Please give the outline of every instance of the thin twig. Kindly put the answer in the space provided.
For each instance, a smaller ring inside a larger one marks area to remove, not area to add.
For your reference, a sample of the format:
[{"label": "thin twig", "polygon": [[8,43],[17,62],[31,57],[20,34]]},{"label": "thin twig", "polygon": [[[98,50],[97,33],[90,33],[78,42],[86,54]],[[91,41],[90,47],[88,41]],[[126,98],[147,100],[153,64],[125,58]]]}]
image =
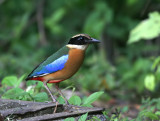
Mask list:
[{"label": "thin twig", "polygon": [[43,16],[43,12],[44,8],[45,0],[40,0],[38,1],[37,12],[37,21],[39,34],[40,40],[41,45],[46,45],[47,43],[45,31],[44,27]]},{"label": "thin twig", "polygon": [[149,6],[151,2],[151,0],[147,0],[146,4],[145,5],[143,10],[142,11],[140,16],[142,17],[145,13],[149,7]]}]

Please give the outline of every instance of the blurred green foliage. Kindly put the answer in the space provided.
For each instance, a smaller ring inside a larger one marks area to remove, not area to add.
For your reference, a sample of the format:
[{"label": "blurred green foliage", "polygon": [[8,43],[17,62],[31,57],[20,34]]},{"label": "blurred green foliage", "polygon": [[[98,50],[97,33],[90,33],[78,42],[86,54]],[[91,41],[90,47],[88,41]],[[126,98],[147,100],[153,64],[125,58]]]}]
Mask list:
[{"label": "blurred green foliage", "polygon": [[[120,2],[115,0],[111,1],[99,0],[101,1],[92,0],[94,1],[76,0],[55,1],[49,0],[33,0],[23,1],[19,0],[13,1],[7,1],[5,0],[0,3],[0,12],[1,10],[0,19],[0,28],[4,28],[0,30],[0,66],[0,76],[3,77],[9,74],[15,74],[15,70],[18,75],[21,75],[32,70],[32,68],[40,62],[44,60],[44,58],[48,56],[54,52],[67,42],[70,37],[75,34],[80,33],[86,33],[98,39],[100,39],[103,33],[107,33],[111,36],[115,37],[121,41],[127,40],[127,36],[126,36],[130,29],[134,27],[138,20],[136,16],[143,8],[145,4],[145,0],[140,1],[134,0],[125,1]],[[132,11],[125,11],[130,8]],[[158,3],[158,0],[154,1]],[[40,24],[43,27],[39,27]],[[40,31],[45,31],[44,33]]]},{"label": "blurred green foliage", "polygon": [[[61,86],[65,87],[70,85],[83,92],[90,91],[97,91],[101,90],[105,91],[102,98],[104,100],[108,100],[115,96],[119,99],[122,100],[126,99],[140,102],[142,96],[158,97],[160,89],[160,59],[159,55],[160,53],[159,46],[160,40],[159,36],[160,28],[160,19],[159,6],[160,0],[120,0],[122,1],[114,0],[98,0],[100,1],[92,0],[61,0],[57,1],[49,0],[24,0],[26,1],[18,0],[13,1],[2,0],[0,3],[0,77],[1,82],[0,96],[5,98],[40,101],[48,100],[48,95],[44,92],[40,93],[43,88],[41,83],[36,84],[33,80],[26,83],[26,90],[19,88],[20,84],[24,80],[25,76],[20,75],[27,74],[33,70],[33,68],[50,55],[67,43],[70,37],[78,33],[86,33],[102,41],[101,46],[91,47],[88,48],[83,66],[77,74],[72,78],[63,82]],[[76,105],[80,105],[83,101],[77,96],[72,96],[70,103],[76,102],[72,100],[77,100]],[[157,117],[148,112],[148,117]],[[110,60],[114,55],[114,65]],[[7,95],[18,94],[11,97]],[[111,52],[109,51],[115,51],[109,56],[108,56]],[[106,48],[106,47],[111,48],[111,50]],[[10,75],[17,75],[15,76],[8,76]],[[154,113],[156,112],[152,111],[150,112]]]},{"label": "blurred green foliage", "polygon": [[128,41],[130,43],[137,41],[141,39],[152,39],[159,36],[160,32],[160,13],[156,12],[151,13],[149,15],[149,19],[142,21],[136,28],[131,31],[130,37]]}]

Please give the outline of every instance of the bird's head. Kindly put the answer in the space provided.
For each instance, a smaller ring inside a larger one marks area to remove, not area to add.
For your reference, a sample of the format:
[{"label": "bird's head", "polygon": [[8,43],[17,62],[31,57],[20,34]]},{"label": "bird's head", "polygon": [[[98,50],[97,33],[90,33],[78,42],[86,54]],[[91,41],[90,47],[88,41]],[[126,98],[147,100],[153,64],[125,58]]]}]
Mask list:
[{"label": "bird's head", "polygon": [[100,43],[100,41],[90,37],[89,35],[85,34],[78,34],[74,36],[73,36],[69,41],[67,45],[67,47],[72,48],[80,49],[85,50],[88,46],[89,44],[96,43]]}]

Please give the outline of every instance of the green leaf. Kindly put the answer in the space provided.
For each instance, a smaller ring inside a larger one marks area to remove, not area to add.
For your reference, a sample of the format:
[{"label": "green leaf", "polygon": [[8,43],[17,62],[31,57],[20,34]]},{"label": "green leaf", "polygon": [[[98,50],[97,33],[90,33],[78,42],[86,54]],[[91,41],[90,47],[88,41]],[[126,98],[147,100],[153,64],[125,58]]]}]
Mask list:
[{"label": "green leaf", "polygon": [[92,119],[94,121],[100,121],[102,120],[97,117],[97,116],[93,116]]},{"label": "green leaf", "polygon": [[124,106],[121,110],[123,114],[124,113],[128,111],[128,106]]},{"label": "green leaf", "polygon": [[143,115],[151,119],[152,120],[158,120],[159,119],[157,115],[151,112],[147,112]]},{"label": "green leaf", "polygon": [[146,76],[144,81],[145,85],[146,88],[151,91],[154,91],[155,87],[155,78],[153,74],[148,75]]},{"label": "green leaf", "polygon": [[80,106],[81,102],[81,98],[78,96],[73,96],[68,100],[70,104],[76,105]]},{"label": "green leaf", "polygon": [[65,101],[62,96],[61,96],[57,98],[58,102],[61,104],[65,104]]},{"label": "green leaf", "polygon": [[105,110],[105,111],[102,112],[105,118],[108,119],[109,119],[109,115],[108,115],[110,111]]},{"label": "green leaf", "polygon": [[23,89],[19,88],[13,88],[11,89],[4,93],[5,94],[1,97],[4,99],[18,99],[21,97],[19,96],[24,97],[26,95],[28,95]]},{"label": "green leaf", "polygon": [[119,116],[118,117],[114,114],[112,114],[111,117],[110,121],[120,121],[118,120]]},{"label": "green leaf", "polygon": [[29,86],[35,85],[38,81],[30,80],[26,82],[26,85]]},{"label": "green leaf", "polygon": [[25,74],[21,76],[16,83],[16,87],[19,87],[21,82],[22,82],[26,75]]},{"label": "green leaf", "polygon": [[84,114],[77,120],[80,121],[86,121],[88,114],[88,113]]},{"label": "green leaf", "polygon": [[5,77],[2,81],[2,85],[4,85],[16,87],[17,85],[17,77],[15,76],[9,76]]},{"label": "green leaf", "polygon": [[63,121],[75,121],[75,118],[71,117],[69,118],[67,118]]},{"label": "green leaf", "polygon": [[84,101],[83,106],[87,106],[90,105],[100,97],[104,92],[100,91],[101,92],[96,92],[92,94]]},{"label": "green leaf", "polygon": [[40,81],[36,81],[36,85],[37,84],[35,88],[41,89],[39,88],[44,88],[44,86],[42,82]]},{"label": "green leaf", "polygon": [[[152,70],[156,70],[154,69],[159,68],[160,66],[160,56],[158,57],[154,60],[154,62],[152,66]],[[157,69],[157,70],[158,70],[159,69]]]},{"label": "green leaf", "polygon": [[160,116],[160,111],[156,111],[155,114],[159,116]]},{"label": "green leaf", "polygon": [[19,87],[20,84],[23,80],[25,76],[26,75],[22,75],[18,80],[16,76],[9,76],[5,77],[2,81],[2,85],[5,85],[15,87]]},{"label": "green leaf", "polygon": [[159,36],[160,32],[160,13],[156,12],[153,12],[149,14],[149,18],[148,19],[143,21],[133,29],[130,33],[129,39],[128,42],[129,44],[135,42],[140,41],[138,40],[144,39],[149,40],[147,39],[152,39]]},{"label": "green leaf", "polygon": [[43,92],[41,92],[39,93],[34,96],[33,97],[35,101],[41,102],[48,101],[48,97],[47,93]]}]

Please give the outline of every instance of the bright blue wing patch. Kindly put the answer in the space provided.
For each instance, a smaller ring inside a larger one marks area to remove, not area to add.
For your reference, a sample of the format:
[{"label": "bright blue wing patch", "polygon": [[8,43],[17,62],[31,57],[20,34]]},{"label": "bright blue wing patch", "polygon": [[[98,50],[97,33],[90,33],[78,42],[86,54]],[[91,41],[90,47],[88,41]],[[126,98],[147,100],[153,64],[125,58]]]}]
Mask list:
[{"label": "bright blue wing patch", "polygon": [[36,76],[45,74],[49,74],[63,69],[65,65],[65,63],[66,63],[68,59],[68,55],[64,55],[62,56],[51,63],[43,67],[40,71],[36,72],[35,72],[30,76]]}]

